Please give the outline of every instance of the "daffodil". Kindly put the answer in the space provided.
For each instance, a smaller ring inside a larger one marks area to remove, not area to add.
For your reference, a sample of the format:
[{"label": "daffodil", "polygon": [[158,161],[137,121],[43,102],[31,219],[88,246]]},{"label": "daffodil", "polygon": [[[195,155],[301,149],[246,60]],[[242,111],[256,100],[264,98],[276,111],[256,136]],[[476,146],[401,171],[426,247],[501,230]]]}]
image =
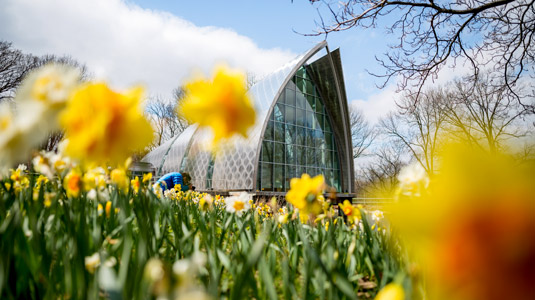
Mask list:
[{"label": "daffodil", "polygon": [[211,208],[214,200],[213,201],[213,197],[209,194],[204,194],[199,201],[199,205],[203,210]]},{"label": "daffodil", "polygon": [[142,181],[144,184],[149,183],[150,183],[150,182],[152,178],[152,173],[147,173],[143,174],[143,179]]},{"label": "daffodil", "polygon": [[533,294],[533,285],[527,281],[535,279],[532,265],[535,254],[535,241],[532,237],[535,226],[535,200],[533,171],[535,166],[532,160],[521,164],[505,154],[491,154],[459,145],[446,147],[441,162],[440,171],[429,184],[426,193],[419,196],[412,196],[390,206],[392,224],[397,227],[414,254],[415,259],[420,260],[428,277],[430,298],[437,299],[529,299]]},{"label": "daffodil", "polygon": [[93,255],[85,257],[85,266],[87,271],[93,274],[96,270],[100,264],[100,256],[98,252],[97,252],[93,254]]},{"label": "daffodil", "polygon": [[361,219],[361,215],[359,207],[355,207],[347,200],[345,200],[341,206],[340,204],[340,208],[346,216],[348,220],[351,224],[357,223]]},{"label": "daffodil", "polygon": [[28,159],[30,152],[47,138],[50,132],[59,129],[57,118],[59,112],[63,109],[73,90],[79,84],[79,73],[75,68],[57,64],[50,64],[32,71],[23,81],[17,91],[15,98],[17,105],[17,114],[12,113],[7,103],[0,106],[0,161],[0,165],[10,165]]},{"label": "daffodil", "polygon": [[130,181],[132,189],[133,189],[134,193],[138,194],[140,187],[140,181],[138,176],[135,177],[135,178]]},{"label": "daffodil", "polygon": [[68,197],[77,197],[80,195],[82,183],[82,176],[79,170],[75,169],[71,169],[67,175],[65,176],[63,184],[66,191]]},{"label": "daffodil", "polygon": [[16,95],[16,101],[23,103],[26,102],[36,102],[41,103],[48,107],[55,108],[63,108],[63,106],[69,99],[73,91],[80,82],[80,74],[79,70],[70,66],[62,64],[51,63],[44,66],[33,71],[29,74],[21,85]]},{"label": "daffodil", "polygon": [[52,205],[52,200],[56,195],[55,193],[47,192],[45,192],[44,196],[44,200],[43,205],[48,208],[49,207]]},{"label": "daffodil", "polygon": [[116,185],[118,189],[122,190],[125,194],[128,190],[129,184],[129,179],[127,175],[125,170],[122,168],[118,168],[111,171],[110,176],[111,182]]},{"label": "daffodil", "polygon": [[179,114],[183,116],[190,122],[211,128],[214,134],[214,142],[218,142],[221,138],[228,138],[238,133],[246,138],[248,129],[255,123],[255,111],[247,91],[244,75],[220,66],[216,71],[213,79],[201,79],[190,82],[185,85],[185,96],[179,109]]},{"label": "daffodil", "polygon": [[105,210],[106,216],[107,217],[109,218],[111,213],[112,203],[111,201],[107,201],[105,206]]},{"label": "daffodil", "polygon": [[250,209],[249,198],[248,194],[244,192],[242,192],[239,196],[235,196],[227,197],[225,201],[226,205],[226,209],[228,212],[235,213],[238,215],[240,215],[244,212]]},{"label": "daffodil", "polygon": [[292,178],[290,185],[291,187],[286,196],[287,201],[299,210],[300,214],[306,215],[307,214],[318,215],[322,210],[322,193],[325,187],[324,179],[323,175],[319,175],[312,178],[307,174],[303,174],[301,178]]},{"label": "daffodil", "polygon": [[66,136],[69,140],[66,150],[69,155],[78,159],[92,162],[117,164],[125,160],[132,152],[142,149],[152,141],[153,134],[151,125],[143,115],[140,105],[144,91],[140,88],[135,88],[123,94],[113,91],[104,83],[87,83],[75,91],[65,110],[60,117],[61,123],[65,130]]},{"label": "daffodil", "polygon": [[375,300],[405,300],[405,293],[403,288],[400,284],[394,283],[389,283],[391,284],[387,284],[384,288],[380,290],[378,294],[376,295]]}]

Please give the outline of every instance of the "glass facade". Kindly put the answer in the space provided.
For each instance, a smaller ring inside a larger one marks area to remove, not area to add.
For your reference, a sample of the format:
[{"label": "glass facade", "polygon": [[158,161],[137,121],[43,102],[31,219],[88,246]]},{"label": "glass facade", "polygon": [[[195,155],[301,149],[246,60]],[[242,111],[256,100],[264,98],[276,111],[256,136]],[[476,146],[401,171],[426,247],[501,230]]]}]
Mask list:
[{"label": "glass facade", "polygon": [[305,67],[301,67],[292,78],[282,92],[269,118],[263,137],[257,179],[257,189],[263,191],[277,191],[281,192],[289,190],[291,178],[299,177],[304,173],[314,176],[319,174],[323,174],[328,185],[340,190],[340,167],[336,145],[332,131],[332,127],[321,98]]}]

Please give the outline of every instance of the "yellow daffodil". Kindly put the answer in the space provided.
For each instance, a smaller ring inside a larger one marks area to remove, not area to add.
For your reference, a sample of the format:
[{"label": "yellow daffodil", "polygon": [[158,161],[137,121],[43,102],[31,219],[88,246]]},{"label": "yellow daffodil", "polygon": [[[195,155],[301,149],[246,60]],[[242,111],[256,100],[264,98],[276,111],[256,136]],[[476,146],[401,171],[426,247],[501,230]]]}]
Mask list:
[{"label": "yellow daffodil", "polygon": [[341,206],[340,204],[340,208],[347,217],[348,220],[351,224],[358,223],[361,217],[361,215],[359,207],[355,207],[347,200],[345,200]]},{"label": "yellow daffodil", "polygon": [[179,114],[183,116],[189,121],[193,123],[197,123],[201,126],[210,127],[214,133],[214,143],[223,138],[228,138],[235,134],[239,134],[245,137],[247,136],[247,131],[255,122],[255,111],[247,92],[244,75],[240,73],[235,72],[223,67],[219,67],[215,72],[214,78],[210,80],[202,79],[190,82],[185,85],[185,97],[181,105]]},{"label": "yellow daffodil", "polygon": [[144,91],[140,88],[135,88],[123,94],[112,91],[105,83],[88,83],[76,90],[60,118],[61,123],[65,130],[66,136],[69,140],[66,150],[70,156],[83,160],[99,163],[109,162],[113,164],[117,164],[123,161],[134,151],[142,149],[152,141],[153,136],[152,127],[143,115],[140,105]]},{"label": "yellow daffodil", "polygon": [[110,215],[112,206],[112,202],[111,201],[107,201],[105,207],[105,209],[106,217],[108,217],[109,219]]},{"label": "yellow daffodil", "polygon": [[138,176],[136,176],[134,180],[133,178],[130,182],[133,190],[136,194],[139,192],[140,186],[140,181]]},{"label": "yellow daffodil", "polygon": [[24,165],[19,165],[19,167],[17,169],[13,170],[11,170],[11,174],[10,179],[15,182],[19,182],[23,180],[26,176],[24,172],[26,170],[26,166]]},{"label": "yellow daffodil", "polygon": [[64,179],[64,187],[66,191],[68,197],[77,197],[81,194],[80,193],[82,182],[82,180],[80,172],[76,169],[71,169]]},{"label": "yellow daffodil", "polygon": [[49,207],[51,206],[52,202],[52,197],[53,199],[56,195],[55,193],[45,192],[44,196],[44,200],[43,205],[48,208]]},{"label": "yellow daffodil", "polygon": [[375,300],[405,300],[405,293],[403,287],[399,284],[395,283],[391,283],[389,284],[388,284],[376,295]]},{"label": "yellow daffodil", "polygon": [[303,174],[301,178],[293,178],[290,183],[291,188],[286,195],[286,200],[299,210],[300,215],[310,214],[315,215],[319,214],[322,210],[322,193],[325,186],[323,175],[319,175],[312,178],[307,174]]},{"label": "yellow daffodil", "polygon": [[115,184],[118,188],[119,189],[126,193],[128,190],[129,183],[129,179],[126,173],[126,171],[122,168],[118,168],[111,171],[110,176],[111,182]]},{"label": "yellow daffodil", "polygon": [[404,199],[390,207],[392,224],[397,227],[414,253],[414,257],[420,259],[429,278],[430,299],[530,299],[533,295],[533,259],[535,255],[535,239],[527,237],[533,236],[535,225],[535,181],[533,176],[534,162],[530,161],[521,164],[504,154],[491,154],[458,145],[444,152],[439,173],[433,177],[425,194]]},{"label": "yellow daffodil", "polygon": [[152,178],[152,173],[147,173],[143,174],[143,179],[142,181],[144,184],[149,183],[150,183],[150,182]]},{"label": "yellow daffodil", "polygon": [[204,194],[199,201],[199,206],[204,210],[211,208],[214,200],[213,201],[213,197],[209,194]]}]

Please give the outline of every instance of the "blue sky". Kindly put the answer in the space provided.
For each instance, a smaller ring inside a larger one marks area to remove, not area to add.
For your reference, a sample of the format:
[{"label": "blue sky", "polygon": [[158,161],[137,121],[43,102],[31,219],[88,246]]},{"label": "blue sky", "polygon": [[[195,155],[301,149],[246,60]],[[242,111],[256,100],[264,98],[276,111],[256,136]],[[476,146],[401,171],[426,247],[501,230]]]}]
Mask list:
[{"label": "blue sky", "polygon": [[[301,53],[309,49],[317,43],[325,39],[325,35],[317,36],[304,36],[308,33],[314,33],[317,27],[315,22],[320,20],[318,10],[327,22],[331,16],[322,5],[316,4],[312,5],[306,0],[295,0],[293,3],[289,0],[243,0],[223,1],[219,0],[193,1],[137,0],[129,1],[145,8],[166,11],[191,22],[198,26],[212,26],[228,28],[250,38],[262,48],[281,48],[288,49],[295,53]],[[374,86],[382,81],[367,74],[366,70],[380,72],[374,56],[384,53],[386,49],[386,39],[380,38],[382,29],[355,29],[350,31],[335,33],[328,35],[327,40],[331,49],[341,48],[347,90],[349,100],[356,99],[365,99],[379,90]]]},{"label": "blue sky", "polygon": [[[209,74],[216,65],[223,62],[234,68],[239,68],[260,76],[276,69],[297,55],[306,51],[325,38],[325,36],[308,37],[295,32],[312,33],[318,28],[314,21],[319,20],[317,9],[321,10],[327,23],[330,17],[322,5],[312,5],[306,0],[250,0],[218,1],[214,0],[194,1],[132,0],[3,0],[3,7],[0,11],[0,38],[12,42],[14,46],[26,52],[41,55],[45,54],[68,55],[85,64],[95,79],[107,80],[120,89],[139,84],[146,87],[149,95],[170,98],[173,89],[197,72]],[[365,71],[381,72],[374,57],[385,52],[388,41],[394,41],[392,36],[385,36],[385,29],[378,28],[369,30],[355,29],[344,32],[330,34],[327,39],[330,49],[341,48],[348,101],[351,106],[359,107],[372,122],[394,107],[394,100],[397,96],[393,83],[381,91],[375,87],[382,81],[370,75]]]}]

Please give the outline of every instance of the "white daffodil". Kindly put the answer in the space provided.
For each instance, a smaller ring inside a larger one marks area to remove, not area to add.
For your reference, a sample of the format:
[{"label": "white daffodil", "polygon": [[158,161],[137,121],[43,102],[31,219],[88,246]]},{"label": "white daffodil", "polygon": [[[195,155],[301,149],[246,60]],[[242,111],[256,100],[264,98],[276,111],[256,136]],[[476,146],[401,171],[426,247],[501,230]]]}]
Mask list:
[{"label": "white daffodil", "polygon": [[232,196],[225,199],[226,207],[227,212],[235,213],[240,216],[244,212],[250,209],[251,206],[249,202],[249,196],[246,192],[242,192],[239,196]]}]

